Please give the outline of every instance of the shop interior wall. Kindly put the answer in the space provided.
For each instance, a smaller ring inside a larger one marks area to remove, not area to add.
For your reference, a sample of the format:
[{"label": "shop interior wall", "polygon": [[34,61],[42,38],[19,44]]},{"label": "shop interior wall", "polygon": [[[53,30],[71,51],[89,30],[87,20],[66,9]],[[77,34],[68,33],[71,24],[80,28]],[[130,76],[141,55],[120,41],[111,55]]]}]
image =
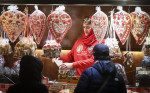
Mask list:
[{"label": "shop interior wall", "polygon": [[[71,50],[72,47],[77,39],[82,37],[83,30],[82,27],[82,20],[87,16],[91,16],[96,12],[95,7],[96,6],[90,5],[82,5],[84,6],[78,5],[65,5],[65,11],[71,16],[72,20],[72,26],[70,30],[68,32],[65,37],[62,41],[61,43],[63,51],[64,50]],[[135,78],[135,67],[140,67],[141,65],[141,61],[143,58],[142,54],[138,54],[137,52],[137,55],[133,57],[135,57],[135,61],[132,68],[127,67],[125,68],[126,70],[129,81],[130,84],[134,84]],[[57,72],[58,68],[55,64],[50,62],[48,59],[49,62],[44,65],[44,69],[48,69],[46,70],[48,71],[44,70],[43,73],[44,75],[52,79],[55,79],[57,76]],[[18,39],[13,43],[10,42],[10,43],[12,47],[13,52],[9,55],[5,55],[4,57],[6,62],[5,65],[5,66],[12,67],[13,63],[19,59],[17,59],[13,58],[14,50],[14,48],[15,44],[19,41]],[[48,16],[52,10],[53,11],[57,6],[58,8],[58,5],[39,5],[38,8],[46,14],[44,15]],[[141,51],[142,45],[138,45],[132,35],[131,36],[131,50],[134,51]],[[116,6],[111,6],[111,5],[109,6],[101,6],[101,10],[109,17],[110,13],[108,12],[110,11],[114,8],[115,8],[115,12],[117,12]],[[41,42],[38,46],[38,49],[42,49],[43,44],[44,45],[47,38],[48,33],[48,29],[47,27]],[[34,5],[22,5],[18,5],[20,11],[24,11],[24,8],[27,6],[28,6],[29,10],[29,14],[31,14],[35,9],[34,10]],[[133,12],[135,10],[135,6],[123,6],[123,10],[127,11],[129,13]],[[148,12],[146,13],[150,14],[150,6],[139,6],[141,7],[143,11]],[[119,42],[119,45],[121,49],[121,51],[126,51],[126,45],[127,44],[123,45]],[[123,58],[120,60],[116,60],[113,62],[119,62],[117,63],[123,64]],[[3,7],[7,10],[7,5],[3,6],[3,5],[0,5],[0,10],[1,12]],[[56,73],[50,72],[50,70],[55,70]],[[117,39],[119,40],[118,37]],[[50,68],[52,67],[53,69]]]}]

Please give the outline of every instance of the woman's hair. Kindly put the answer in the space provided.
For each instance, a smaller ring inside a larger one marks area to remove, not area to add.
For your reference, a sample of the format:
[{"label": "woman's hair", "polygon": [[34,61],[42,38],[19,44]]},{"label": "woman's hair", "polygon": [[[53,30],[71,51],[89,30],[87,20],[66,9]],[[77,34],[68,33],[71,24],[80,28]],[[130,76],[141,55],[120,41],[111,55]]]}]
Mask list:
[{"label": "woman's hair", "polygon": [[83,20],[83,23],[88,25],[91,24],[91,18],[87,16],[87,18],[86,16]]}]

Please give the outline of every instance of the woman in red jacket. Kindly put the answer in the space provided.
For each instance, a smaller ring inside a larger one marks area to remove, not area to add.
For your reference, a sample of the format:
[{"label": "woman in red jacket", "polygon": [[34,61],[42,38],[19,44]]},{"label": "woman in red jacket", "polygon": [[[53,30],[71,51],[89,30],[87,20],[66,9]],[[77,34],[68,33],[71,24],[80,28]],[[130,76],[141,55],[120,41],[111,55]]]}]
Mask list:
[{"label": "woman in red jacket", "polygon": [[90,54],[92,53],[93,49],[94,46],[98,43],[95,37],[93,30],[91,26],[91,19],[90,17],[86,17],[83,21],[83,29],[84,31],[82,37],[83,35],[83,37],[77,40],[74,45],[72,49],[68,54],[67,56],[63,56],[59,58],[59,60],[63,60],[63,64],[60,67],[63,69],[70,69],[75,68],[76,70],[76,75],[81,75],[82,73],[86,68],[91,67],[94,63],[94,57],[91,55]]}]

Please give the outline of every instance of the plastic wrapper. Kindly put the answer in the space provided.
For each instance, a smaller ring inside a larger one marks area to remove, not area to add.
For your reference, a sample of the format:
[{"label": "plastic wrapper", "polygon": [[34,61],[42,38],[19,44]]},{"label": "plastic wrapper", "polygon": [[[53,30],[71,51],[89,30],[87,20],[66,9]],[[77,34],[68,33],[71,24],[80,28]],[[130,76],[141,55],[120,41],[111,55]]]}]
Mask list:
[{"label": "plastic wrapper", "polygon": [[10,77],[11,75],[11,69],[8,67],[4,67],[3,72],[5,76]]},{"label": "plastic wrapper", "polygon": [[72,23],[72,20],[69,14],[68,15],[65,11],[64,12],[65,8],[63,5],[58,7],[54,10],[56,11],[54,11],[49,15],[48,15],[47,19],[48,27],[51,33],[57,42],[58,43],[60,43],[63,39],[71,27]]},{"label": "plastic wrapper", "polygon": [[122,75],[126,85],[127,84],[130,83],[128,82],[128,78],[127,78],[124,66],[120,65],[122,64],[116,63],[115,62],[115,66],[116,68],[118,73]]},{"label": "plastic wrapper", "polygon": [[12,68],[15,72],[16,73],[14,74],[19,76],[20,64],[20,60],[19,60],[15,62],[14,63]]},{"label": "plastic wrapper", "polygon": [[25,37],[24,37],[15,45],[14,50],[15,48],[14,58],[20,59],[23,57],[21,56],[27,55],[31,55],[36,56],[35,51],[37,49],[37,45],[36,44],[33,40],[33,38]]},{"label": "plastic wrapper", "polygon": [[113,38],[108,38],[105,40],[105,44],[109,47],[109,54],[112,60],[117,59],[121,59],[122,55],[121,50],[120,52],[120,47],[119,47],[117,39]]},{"label": "plastic wrapper", "polygon": [[7,55],[11,53],[12,53],[12,51],[11,47],[9,43],[9,40],[7,39],[1,39],[0,42],[0,55]]},{"label": "plastic wrapper", "polygon": [[40,56],[43,56],[41,57],[52,58],[57,58],[61,56],[61,45],[54,40],[47,40],[45,45],[44,45],[42,49],[44,54]]},{"label": "plastic wrapper", "polygon": [[13,84],[17,82],[19,78],[19,74],[17,73],[16,72],[14,69],[8,67],[4,67],[3,69],[3,73],[2,78],[4,80],[3,83],[9,83]]},{"label": "plastic wrapper", "polygon": [[92,27],[96,38],[98,42],[98,43],[102,43],[103,40],[107,30],[108,24],[108,18],[106,14],[102,11],[101,11],[100,7],[96,7],[96,11],[97,10],[95,14],[93,16],[92,14],[91,23]]},{"label": "plastic wrapper", "polygon": [[124,55],[124,60],[123,64],[126,66],[132,67],[133,63],[133,53],[132,53],[128,51],[128,53],[127,51]]},{"label": "plastic wrapper", "polygon": [[144,56],[144,60],[142,60],[142,67],[148,69],[146,70],[150,70],[150,57],[148,56]]},{"label": "plastic wrapper", "polygon": [[130,14],[129,14],[121,8],[123,7],[121,6],[117,6],[117,8],[119,11],[118,12],[114,14],[113,19],[114,20],[113,23],[113,28],[117,35],[122,44],[124,45],[126,41],[128,38],[130,32],[131,26],[131,19]]},{"label": "plastic wrapper", "polygon": [[142,51],[145,57],[146,56],[150,56],[150,37],[147,37],[146,40],[147,41],[143,44]]},{"label": "plastic wrapper", "polygon": [[7,35],[11,42],[15,42],[16,40],[24,29],[25,27],[25,14],[23,12],[16,10],[18,9],[17,5],[12,5],[7,7],[8,11],[5,12],[1,15],[2,25],[4,31]]},{"label": "plastic wrapper", "polygon": [[130,13],[132,20],[132,24],[131,33],[135,39],[138,44],[141,45],[145,39],[148,33],[150,24],[150,20],[149,15],[145,12],[141,10],[141,7],[136,7],[134,12]]},{"label": "plastic wrapper", "polygon": [[46,27],[46,16],[42,11],[38,10],[38,8],[36,5],[35,8],[36,10],[30,15],[29,19],[30,25],[30,29],[32,30],[33,36],[34,37],[37,44],[40,44],[42,38],[44,34]]}]

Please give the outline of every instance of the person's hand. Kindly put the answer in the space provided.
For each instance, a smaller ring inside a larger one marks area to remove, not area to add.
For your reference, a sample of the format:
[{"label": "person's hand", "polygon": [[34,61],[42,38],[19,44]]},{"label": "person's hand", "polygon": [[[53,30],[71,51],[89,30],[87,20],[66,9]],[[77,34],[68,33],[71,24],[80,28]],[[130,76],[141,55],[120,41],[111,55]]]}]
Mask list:
[{"label": "person's hand", "polygon": [[60,58],[52,58],[52,63],[55,63],[55,60],[58,60]]},{"label": "person's hand", "polygon": [[72,69],[73,67],[73,63],[62,63],[64,64],[60,65],[60,68],[63,69]]}]

